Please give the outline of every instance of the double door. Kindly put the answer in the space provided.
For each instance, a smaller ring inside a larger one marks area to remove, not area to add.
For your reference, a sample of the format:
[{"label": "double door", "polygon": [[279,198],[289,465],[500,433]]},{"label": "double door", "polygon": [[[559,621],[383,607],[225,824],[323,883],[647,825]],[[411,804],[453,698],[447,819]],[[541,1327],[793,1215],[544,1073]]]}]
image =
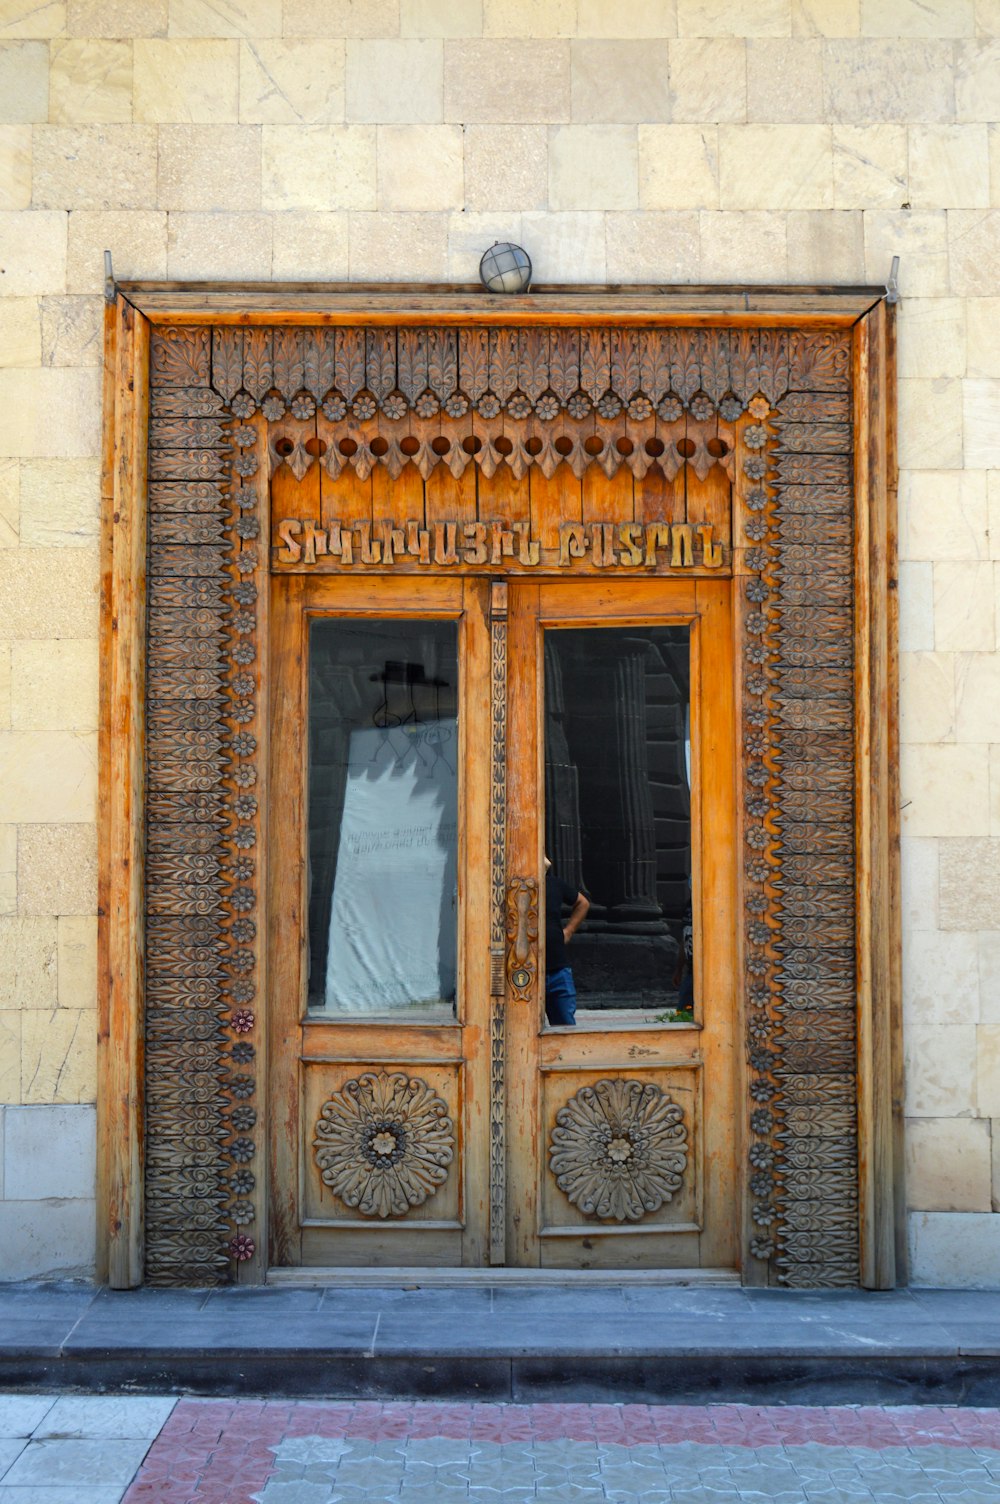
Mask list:
[{"label": "double door", "polygon": [[[728,1268],[737,1262],[739,1219],[734,891],[736,855],[731,590],[730,581],[340,577],[293,574],[272,579],[269,930],[271,1263],[280,1266],[541,1266],[565,1268]],[[555,1020],[555,992],[576,999],[574,1023]]]}]

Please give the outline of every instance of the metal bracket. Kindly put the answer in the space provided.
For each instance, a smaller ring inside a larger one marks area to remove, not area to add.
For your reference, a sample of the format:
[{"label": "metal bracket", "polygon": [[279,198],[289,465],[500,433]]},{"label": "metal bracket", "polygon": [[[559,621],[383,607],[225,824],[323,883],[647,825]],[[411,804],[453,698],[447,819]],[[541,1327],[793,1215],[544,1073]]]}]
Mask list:
[{"label": "metal bracket", "polygon": [[886,302],[890,304],[896,304],[899,300],[898,276],[900,261],[900,257],[896,254],[892,259],[891,267],[885,290]]},{"label": "metal bracket", "polygon": [[115,303],[117,291],[113,269],[111,251],[106,249],[104,253],[104,298],[107,303]]}]

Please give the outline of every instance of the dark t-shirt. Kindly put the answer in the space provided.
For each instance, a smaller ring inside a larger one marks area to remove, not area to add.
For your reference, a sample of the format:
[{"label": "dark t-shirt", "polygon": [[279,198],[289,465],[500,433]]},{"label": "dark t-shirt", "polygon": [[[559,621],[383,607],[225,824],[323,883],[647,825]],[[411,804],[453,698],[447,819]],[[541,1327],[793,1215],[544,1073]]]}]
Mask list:
[{"label": "dark t-shirt", "polygon": [[575,889],[556,875],[550,868],[545,877],[545,926],[546,972],[551,973],[561,970],[569,964],[566,945],[563,935],[563,922],[562,911],[564,906],[572,908],[578,896]]}]

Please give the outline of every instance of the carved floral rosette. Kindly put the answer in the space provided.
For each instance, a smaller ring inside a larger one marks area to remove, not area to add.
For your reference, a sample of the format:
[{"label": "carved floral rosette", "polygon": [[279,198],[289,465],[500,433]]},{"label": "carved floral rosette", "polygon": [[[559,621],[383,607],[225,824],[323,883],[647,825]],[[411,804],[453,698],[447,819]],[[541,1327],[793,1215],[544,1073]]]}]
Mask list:
[{"label": "carved floral rosette", "polygon": [[637,1222],[671,1200],[682,1185],[688,1154],[688,1139],[682,1108],[654,1083],[612,1077],[581,1088],[558,1112],[551,1135],[549,1161],[557,1185],[583,1215],[600,1220]]}]

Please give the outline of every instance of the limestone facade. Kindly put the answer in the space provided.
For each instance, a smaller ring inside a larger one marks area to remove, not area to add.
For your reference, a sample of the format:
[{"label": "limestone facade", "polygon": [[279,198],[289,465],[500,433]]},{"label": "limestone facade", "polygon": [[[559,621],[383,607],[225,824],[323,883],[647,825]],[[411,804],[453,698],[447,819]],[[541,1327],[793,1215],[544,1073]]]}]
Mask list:
[{"label": "limestone facade", "polygon": [[121,277],[256,280],[474,280],[481,251],[497,237],[521,241],[544,282],[882,282],[900,255],[899,376],[905,1042],[912,1278],[919,1283],[1000,1283],[1000,498],[1000,3],[978,0],[584,0],[0,0],[0,1143],[0,1267],[7,1276],[87,1271],[93,1258],[99,362],[104,247]]}]

